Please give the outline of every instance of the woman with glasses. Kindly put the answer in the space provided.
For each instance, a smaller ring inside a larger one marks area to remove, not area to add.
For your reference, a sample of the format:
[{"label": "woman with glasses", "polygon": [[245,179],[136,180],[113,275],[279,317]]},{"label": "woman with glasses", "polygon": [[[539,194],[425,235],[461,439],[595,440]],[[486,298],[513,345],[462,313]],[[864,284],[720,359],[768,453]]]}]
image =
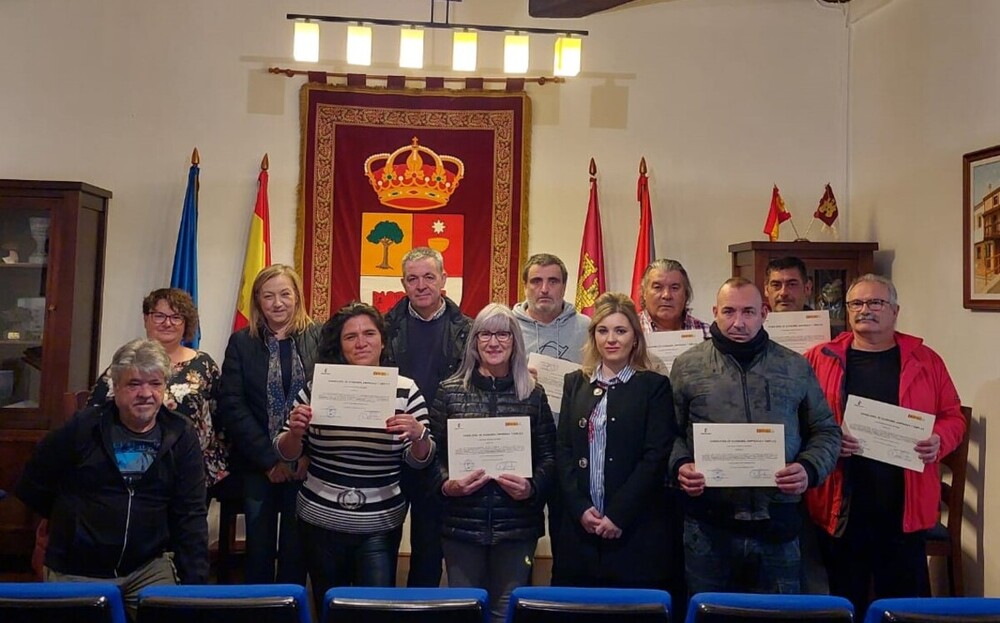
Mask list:
[{"label": "woman with glasses", "polygon": [[[276,449],[285,461],[305,456],[309,459],[308,475],[299,493],[296,511],[316,607],[320,611],[326,591],[333,586],[395,586],[396,562],[408,504],[400,488],[400,474],[404,464],[419,470],[433,463],[435,445],[427,427],[427,411],[424,399],[412,378],[398,376],[394,413],[386,413],[383,428],[361,428],[313,423],[309,386],[300,393],[300,402],[292,410],[288,424],[276,440]],[[365,366],[380,366],[386,333],[383,317],[374,306],[355,301],[342,308],[323,325],[317,362]]]},{"label": "woman with glasses", "polygon": [[306,461],[285,461],[276,450],[272,443],[285,424],[297,397],[312,375],[319,339],[319,326],[315,325],[305,310],[301,279],[291,266],[276,263],[261,270],[253,282],[249,326],[231,334],[224,359],[219,402],[219,417],[232,448],[232,462],[240,467],[244,482],[246,533],[246,556],[245,577],[246,583],[283,583],[304,584],[306,576],[295,516],[297,494],[306,472]]},{"label": "woman with glasses", "polygon": [[[554,460],[555,426],[545,393],[527,370],[527,357],[519,324],[510,309],[502,305],[490,304],[483,309],[474,320],[461,365],[455,375],[441,384],[431,410],[432,431],[438,445],[440,491],[443,496],[442,543],[449,583],[453,587],[484,587],[489,593],[492,622],[503,622],[511,590],[529,581],[538,539],[544,534],[543,507],[555,483]],[[449,421],[467,418],[525,418],[530,428],[531,474],[518,475],[504,472],[502,464],[489,471],[480,469],[464,474],[460,465],[451,465],[447,450]]]},{"label": "woman with glasses", "polygon": [[669,379],[650,370],[641,324],[632,301],[625,294],[607,293],[597,299],[584,350],[583,369],[565,376],[557,443],[557,467],[563,519],[553,544],[554,562],[552,585],[667,588],[671,550],[667,520],[667,500],[662,491],[668,455],[673,438],[674,412]]},{"label": "woman with glasses", "polygon": [[[152,291],[142,302],[146,338],[159,342],[165,349],[171,361],[172,373],[166,384],[163,403],[167,408],[185,417],[197,433],[204,456],[207,488],[213,488],[228,475],[227,452],[224,444],[213,425],[220,374],[219,368],[210,355],[184,345],[183,341],[189,341],[197,334],[199,323],[198,312],[190,295],[185,291],[174,288],[163,288]],[[86,406],[97,406],[115,397],[109,369],[96,381]],[[210,498],[214,490],[209,492]]]}]

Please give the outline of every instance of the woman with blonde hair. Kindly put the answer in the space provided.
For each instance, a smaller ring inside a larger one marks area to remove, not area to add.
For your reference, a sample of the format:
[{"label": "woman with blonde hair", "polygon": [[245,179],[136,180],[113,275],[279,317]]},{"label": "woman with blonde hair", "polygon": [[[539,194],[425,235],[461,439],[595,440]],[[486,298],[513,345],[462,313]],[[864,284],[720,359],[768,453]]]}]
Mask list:
[{"label": "woman with blonde hair", "polygon": [[260,270],[253,284],[249,326],[231,334],[222,369],[219,416],[232,449],[231,465],[243,473],[244,483],[247,558],[245,576],[246,583],[289,583],[304,584],[306,575],[295,520],[296,497],[306,472],[306,461],[284,461],[274,447],[273,441],[284,425],[299,393],[311,377],[317,354],[320,328],[312,322],[305,309],[300,276],[290,267],[279,263]]},{"label": "woman with blonde hair", "polygon": [[557,467],[563,517],[554,544],[553,585],[666,588],[667,581],[668,540],[665,528],[666,508],[662,485],[675,428],[672,395],[668,378],[649,370],[650,364],[640,323],[633,302],[625,294],[607,293],[597,299],[584,350],[583,369],[565,376],[557,438]]},{"label": "woman with blonde hair", "polygon": [[[490,597],[491,622],[503,622],[511,590],[529,581],[538,539],[544,534],[543,508],[555,482],[554,448],[555,426],[545,393],[528,371],[524,341],[518,321],[510,309],[500,304],[489,304],[481,311],[473,322],[462,362],[455,375],[441,384],[431,409],[431,429],[438,446],[440,491],[444,497],[442,517],[442,544],[450,587],[485,587]],[[481,468],[465,475],[458,466],[448,464],[448,420],[489,417],[528,419],[531,443],[531,475],[527,477],[510,473],[489,474]]]}]

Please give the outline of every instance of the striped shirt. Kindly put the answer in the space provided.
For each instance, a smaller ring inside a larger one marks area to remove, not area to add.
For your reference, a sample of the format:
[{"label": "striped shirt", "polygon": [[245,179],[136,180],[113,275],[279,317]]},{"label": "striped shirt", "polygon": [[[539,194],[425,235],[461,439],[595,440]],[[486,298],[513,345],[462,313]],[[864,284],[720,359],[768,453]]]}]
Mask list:
[{"label": "striped shirt", "polygon": [[591,384],[602,390],[600,398],[590,416],[588,430],[590,477],[590,490],[591,500],[595,509],[603,515],[604,511],[605,493],[604,477],[606,444],[607,440],[607,410],[608,388],[613,385],[626,383],[634,375],[635,371],[630,365],[626,365],[617,375],[606,379],[603,372],[603,365],[598,365],[590,379]]},{"label": "striped shirt", "polygon": [[[311,424],[303,440],[303,452],[310,460],[307,477],[297,498],[297,515],[306,522],[333,531],[357,534],[369,534],[391,530],[403,524],[409,504],[401,491],[399,481],[403,461],[415,468],[424,468],[432,462],[435,451],[433,439],[429,456],[421,462],[410,455],[410,443],[381,429],[375,429]],[[395,414],[411,414],[427,427],[428,423],[425,400],[412,380],[403,376],[398,376]],[[307,387],[297,396],[300,404],[309,404],[311,390]]]}]

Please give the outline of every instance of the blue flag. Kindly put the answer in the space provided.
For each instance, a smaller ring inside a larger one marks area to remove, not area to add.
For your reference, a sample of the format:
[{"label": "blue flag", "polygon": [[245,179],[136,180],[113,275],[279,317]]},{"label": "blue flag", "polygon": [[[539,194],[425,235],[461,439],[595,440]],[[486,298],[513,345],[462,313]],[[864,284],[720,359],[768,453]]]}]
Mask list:
[{"label": "blue flag", "polygon": [[[188,182],[174,256],[170,287],[185,290],[190,294],[197,308],[198,302],[197,241],[198,210],[197,205],[199,166],[193,164],[190,168]],[[184,341],[184,345],[197,349],[200,342],[201,333],[199,327],[191,341]]]}]

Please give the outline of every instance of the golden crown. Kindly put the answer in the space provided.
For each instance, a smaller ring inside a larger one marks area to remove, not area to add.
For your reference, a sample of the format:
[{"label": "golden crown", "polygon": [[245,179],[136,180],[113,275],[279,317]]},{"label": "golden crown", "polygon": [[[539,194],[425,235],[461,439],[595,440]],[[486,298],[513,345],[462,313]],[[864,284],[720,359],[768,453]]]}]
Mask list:
[{"label": "golden crown", "polygon": [[[456,157],[438,154],[429,148],[419,145],[418,137],[413,137],[411,145],[402,147],[391,153],[374,154],[365,160],[365,173],[381,204],[394,208],[412,211],[430,210],[446,205],[464,175],[464,163]],[[401,159],[404,154],[408,154],[403,163],[397,164],[397,159]],[[380,168],[375,170],[374,166],[382,161],[386,163]],[[453,165],[446,169],[446,164]]]}]

